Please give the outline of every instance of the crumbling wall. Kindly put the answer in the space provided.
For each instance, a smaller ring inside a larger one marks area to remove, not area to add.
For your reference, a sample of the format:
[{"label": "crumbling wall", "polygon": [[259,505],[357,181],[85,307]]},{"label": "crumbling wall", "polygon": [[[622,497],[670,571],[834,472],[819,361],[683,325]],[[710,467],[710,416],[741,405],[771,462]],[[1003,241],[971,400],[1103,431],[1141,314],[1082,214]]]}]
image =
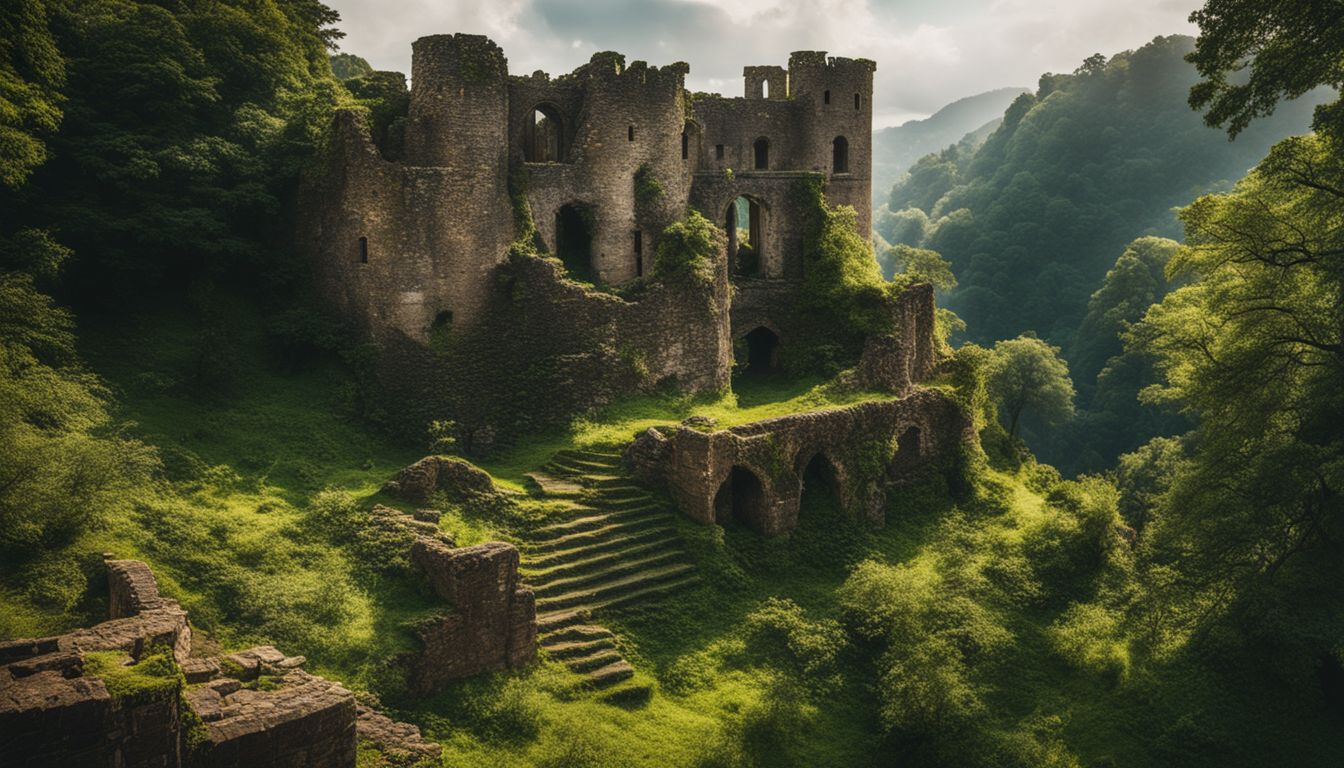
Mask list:
[{"label": "crumbling wall", "polygon": [[[358,738],[389,754],[436,760],[441,748],[420,738],[418,729],[357,707],[352,693],[339,684],[302,671],[303,657],[289,657],[270,646],[261,646],[220,657],[191,657],[186,615],[176,602],[160,596],[154,576],[142,561],[107,560],[111,621],[65,635],[0,643],[0,764],[26,767],[189,768],[353,768]],[[121,651],[132,669],[143,663],[154,664],[153,670],[133,672],[142,682],[113,690],[101,677],[86,674],[86,654],[97,651]],[[147,658],[156,646],[172,647],[175,663],[167,670]]]},{"label": "crumbling wall", "polygon": [[921,390],[902,398],[794,414],[709,432],[686,424],[668,433],[649,430],[627,450],[627,461],[641,481],[665,486],[683,512],[698,523],[725,523],[733,515],[767,537],[784,533],[796,528],[804,474],[812,460],[820,457],[833,474],[830,480],[841,508],[857,520],[883,525],[885,493],[929,469],[956,472],[962,446],[975,441],[970,419],[948,395],[935,390]]},{"label": "crumbling wall", "polygon": [[426,621],[417,629],[421,648],[408,659],[408,683],[411,691],[422,696],[443,689],[447,684],[485,671],[526,666],[535,658],[536,634],[535,600],[531,590],[520,585],[518,573],[519,557],[516,547],[500,541],[455,549],[438,540],[420,536],[412,547],[411,560],[425,575],[434,592],[451,606],[452,612]]}]

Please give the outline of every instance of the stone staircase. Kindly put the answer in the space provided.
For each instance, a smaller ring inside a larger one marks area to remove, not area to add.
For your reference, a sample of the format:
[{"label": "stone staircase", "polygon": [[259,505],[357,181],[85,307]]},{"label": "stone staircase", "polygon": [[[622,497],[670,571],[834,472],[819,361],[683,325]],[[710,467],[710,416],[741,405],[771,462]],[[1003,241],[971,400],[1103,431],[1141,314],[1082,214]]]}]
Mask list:
[{"label": "stone staircase", "polygon": [[619,651],[617,639],[607,628],[592,623],[592,614],[624,607],[649,605],[663,596],[696,584],[699,578],[675,529],[674,512],[667,504],[639,487],[623,474],[618,453],[598,451],[563,451],[555,455],[542,472],[528,475],[543,497],[566,501],[566,512],[523,536],[522,578],[536,593],[539,641],[549,655],[585,677],[591,686],[614,694],[623,692],[620,684],[634,676],[634,669]]}]

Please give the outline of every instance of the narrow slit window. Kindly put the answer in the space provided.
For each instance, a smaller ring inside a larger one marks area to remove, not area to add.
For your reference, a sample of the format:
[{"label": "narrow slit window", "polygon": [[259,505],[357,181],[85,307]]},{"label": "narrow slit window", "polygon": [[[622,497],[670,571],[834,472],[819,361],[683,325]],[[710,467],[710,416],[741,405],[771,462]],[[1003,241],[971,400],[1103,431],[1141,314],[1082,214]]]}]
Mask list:
[{"label": "narrow slit window", "polygon": [[857,110],[861,109],[861,95],[855,92],[854,97],[854,108]]},{"label": "narrow slit window", "polygon": [[683,131],[681,138],[681,145],[682,159],[685,160],[689,158],[689,132]]},{"label": "narrow slit window", "polygon": [[831,100],[831,93],[829,90],[825,90],[823,94],[823,98],[824,104],[830,105]]},{"label": "narrow slit window", "polygon": [[634,141],[635,135],[635,129],[633,125],[629,125],[627,134],[628,136],[628,141]]},{"label": "narrow slit window", "polygon": [[715,146],[716,160],[723,160],[725,156],[725,148],[723,144],[719,144]]},{"label": "narrow slit window", "polygon": [[367,237],[361,236],[358,241],[359,253],[359,261],[363,264],[367,264],[369,260],[368,247],[368,242]]}]

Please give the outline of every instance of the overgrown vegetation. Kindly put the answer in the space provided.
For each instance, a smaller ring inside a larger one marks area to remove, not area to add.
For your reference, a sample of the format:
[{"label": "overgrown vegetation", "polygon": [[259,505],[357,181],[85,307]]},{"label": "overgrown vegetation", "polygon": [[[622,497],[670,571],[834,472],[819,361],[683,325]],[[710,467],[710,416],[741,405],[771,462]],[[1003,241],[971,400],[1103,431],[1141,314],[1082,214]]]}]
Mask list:
[{"label": "overgrown vegetation", "polygon": [[[396,658],[417,621],[443,610],[408,569],[405,532],[370,514],[382,482],[428,447],[387,442],[362,426],[376,410],[340,326],[303,308],[280,312],[291,266],[276,238],[285,188],[322,143],[320,125],[355,92],[394,143],[399,87],[350,56],[327,64],[335,14],[317,2],[20,2],[0,17],[0,554],[0,637],[42,636],[103,619],[102,552],[147,560],[167,593],[188,608],[196,636],[232,648],[263,641],[309,658],[309,667],[379,696],[445,744],[447,764],[766,766],[1333,766],[1344,749],[1343,557],[1344,405],[1344,164],[1336,101],[1316,112],[1317,135],[1282,141],[1236,186],[1217,185],[1221,164],[1261,149],[1216,150],[1171,104],[1192,81],[1175,60],[1190,44],[1170,37],[1108,61],[1093,56],[1073,75],[1047,76],[980,151],[929,158],[897,190],[902,205],[886,280],[852,216],[810,185],[805,300],[819,333],[800,362],[823,370],[847,359],[864,333],[884,330],[889,302],[911,280],[930,281],[969,310],[970,334],[992,339],[1037,325],[1043,336],[955,349],[932,382],[967,408],[978,434],[949,476],[935,473],[887,494],[884,529],[846,518],[825,482],[807,481],[797,531],[769,540],[741,527],[675,523],[702,576],[699,586],[652,606],[602,616],[653,692],[645,701],[603,702],[558,662],[477,678],[426,701],[404,698]],[[1247,120],[1319,84],[1339,86],[1339,13],[1320,4],[1208,0],[1192,59],[1207,81],[1192,94],[1211,122],[1254,137]],[[698,400],[664,392],[620,400],[565,426],[520,423],[529,436],[485,465],[512,492],[559,448],[618,447],[646,428],[704,415],[722,426],[880,397],[830,380],[778,377]],[[1079,429],[1107,431],[1078,466],[1108,470],[1069,480],[1022,449],[1017,427],[1066,418],[1073,391],[1056,344],[1064,344],[1085,401]],[[445,531],[462,544],[508,537],[560,515],[562,505],[521,495],[463,504],[435,497]],[[723,234],[694,212],[661,234],[653,279],[711,284]],[[85,669],[123,700],[166,695],[183,684],[168,648],[145,648],[135,665],[122,653],[86,654]],[[1184,206],[1185,245],[1140,234],[1165,231],[1165,206],[1212,186],[1225,189]],[[536,360],[507,397],[544,398],[558,370]],[[1135,391],[1181,419],[1123,427]],[[510,268],[530,252],[530,215],[512,179],[520,239]],[[433,450],[453,448],[462,425],[434,425]],[[1257,52],[1245,86],[1230,73]]]}]

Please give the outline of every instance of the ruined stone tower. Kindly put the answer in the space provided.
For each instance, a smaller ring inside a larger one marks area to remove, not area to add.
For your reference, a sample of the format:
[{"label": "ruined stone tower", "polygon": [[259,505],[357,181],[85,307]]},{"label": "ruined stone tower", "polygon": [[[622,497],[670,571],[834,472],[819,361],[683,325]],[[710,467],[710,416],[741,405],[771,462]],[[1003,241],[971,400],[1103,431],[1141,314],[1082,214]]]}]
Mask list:
[{"label": "ruined stone tower", "polygon": [[[749,66],[744,69],[745,96],[733,98],[685,91],[686,63],[655,67],[605,51],[567,75],[510,75],[500,47],[484,37],[456,33],[416,40],[402,151],[375,144],[362,115],[340,113],[326,173],[309,175],[302,194],[298,231],[321,293],[334,308],[404,359],[444,338],[485,333],[514,340],[527,325],[529,350],[550,359],[543,367],[553,386],[590,395],[568,397],[574,407],[601,403],[607,395],[671,382],[686,392],[713,391],[727,387],[736,347],[751,346],[751,365],[775,367],[788,343],[810,321],[794,310],[803,281],[806,228],[816,222],[816,199],[805,190],[823,187],[829,203],[854,206],[859,234],[869,234],[873,61],[796,51],[785,67]],[[694,208],[725,231],[726,248],[719,254],[714,285],[697,293],[649,281],[661,232]],[[563,264],[553,272],[515,265],[501,274],[527,214],[535,226],[534,245]],[[462,364],[438,361],[419,366],[420,388],[461,389]],[[525,292],[514,282],[523,272],[532,277]],[[603,385],[593,384],[593,370],[607,371]],[[472,387],[488,387],[488,376],[477,376]],[[584,282],[616,291],[580,289]],[[499,367],[531,361],[493,360]],[[457,369],[429,373],[434,364]]]}]

